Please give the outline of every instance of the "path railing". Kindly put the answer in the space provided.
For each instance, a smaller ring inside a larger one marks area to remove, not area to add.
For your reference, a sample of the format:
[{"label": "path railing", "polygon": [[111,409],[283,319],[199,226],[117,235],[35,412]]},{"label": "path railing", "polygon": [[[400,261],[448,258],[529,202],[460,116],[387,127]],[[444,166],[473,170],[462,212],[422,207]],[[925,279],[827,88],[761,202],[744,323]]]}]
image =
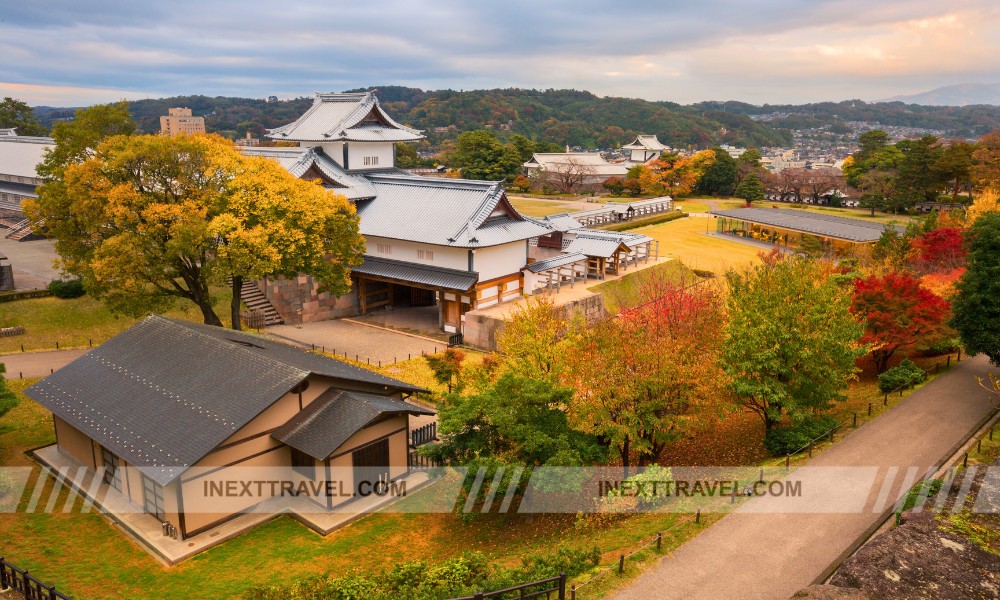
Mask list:
[{"label": "path railing", "polygon": [[19,568],[0,557],[0,593],[13,590],[21,594],[27,600],[71,600],[68,596],[56,591],[55,587],[47,585],[33,576],[29,574],[28,570]]},{"label": "path railing", "polygon": [[566,600],[566,574],[561,572],[559,576],[530,582],[499,590],[488,592],[480,592],[473,595],[454,598],[449,600],[480,600],[492,598],[501,599],[524,599],[545,597],[547,600],[551,600],[554,594],[556,600]]}]

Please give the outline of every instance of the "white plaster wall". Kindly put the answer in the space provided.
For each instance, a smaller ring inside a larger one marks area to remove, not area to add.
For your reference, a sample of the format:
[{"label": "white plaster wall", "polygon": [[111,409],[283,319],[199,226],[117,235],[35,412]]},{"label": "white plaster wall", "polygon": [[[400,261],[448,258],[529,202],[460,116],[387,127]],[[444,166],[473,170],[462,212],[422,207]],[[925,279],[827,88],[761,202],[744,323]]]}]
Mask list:
[{"label": "white plaster wall", "polygon": [[[468,259],[467,250],[463,248],[453,248],[373,236],[365,236],[366,242],[366,254],[379,257],[408,262],[460,270],[464,271],[468,270]],[[425,250],[433,252],[433,260],[418,259],[418,250]],[[380,243],[389,244],[392,251],[388,254],[379,253],[377,248]]]},{"label": "white plaster wall", "polygon": [[[348,143],[349,166],[350,170],[383,169],[394,167],[393,156],[393,148],[394,144],[390,142],[367,143],[355,142]],[[365,165],[364,160],[365,157],[378,157],[378,164],[374,165]]]},{"label": "white plaster wall", "polygon": [[527,243],[523,240],[493,247],[483,248],[475,250],[474,265],[474,270],[480,273],[479,282],[487,281],[495,278],[518,273],[527,263]]}]

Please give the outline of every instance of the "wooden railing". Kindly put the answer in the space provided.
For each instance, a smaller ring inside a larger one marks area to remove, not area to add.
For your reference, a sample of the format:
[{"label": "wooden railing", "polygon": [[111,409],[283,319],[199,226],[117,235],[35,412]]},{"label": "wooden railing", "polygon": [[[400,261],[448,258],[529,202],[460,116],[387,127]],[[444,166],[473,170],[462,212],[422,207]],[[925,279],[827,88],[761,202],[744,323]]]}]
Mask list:
[{"label": "wooden railing", "polygon": [[55,587],[47,585],[29,574],[28,570],[23,570],[8,562],[0,556],[0,593],[11,589],[21,594],[27,600],[71,600],[68,596],[56,591]]},{"label": "wooden railing", "polygon": [[543,597],[550,600],[554,597],[557,600],[566,600],[566,576],[564,572],[558,576],[522,584],[512,587],[489,592],[480,592],[474,595],[454,598],[450,600],[478,600],[492,598],[501,599],[520,599],[539,598]]},{"label": "wooden railing", "polygon": [[411,440],[410,447],[415,448],[437,440],[437,422],[433,422],[417,428],[411,431]]}]

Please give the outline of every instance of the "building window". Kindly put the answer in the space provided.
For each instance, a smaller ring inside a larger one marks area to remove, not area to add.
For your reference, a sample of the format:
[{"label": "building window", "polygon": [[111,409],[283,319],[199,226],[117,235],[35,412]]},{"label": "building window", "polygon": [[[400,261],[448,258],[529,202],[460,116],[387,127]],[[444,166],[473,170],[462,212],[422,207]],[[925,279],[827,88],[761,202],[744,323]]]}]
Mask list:
[{"label": "building window", "polygon": [[378,162],[379,156],[366,156],[363,161],[365,166],[377,166],[379,161]]},{"label": "building window", "polygon": [[417,258],[423,260],[433,261],[433,251],[425,250],[421,250],[417,249]]},{"label": "building window", "polygon": [[120,466],[120,461],[119,457],[115,455],[105,448],[101,447],[101,453],[105,471],[103,477],[104,483],[111,484],[117,491],[122,491],[122,486]]},{"label": "building window", "polygon": [[376,252],[380,254],[391,255],[391,244],[385,243],[376,243]]},{"label": "building window", "polygon": [[142,474],[143,498],[145,512],[156,516],[161,522],[165,520],[164,504],[163,500],[162,487],[151,479]]},{"label": "building window", "polygon": [[315,475],[315,460],[309,455],[294,448],[291,448],[291,459],[293,470],[297,473],[305,477],[312,479]]}]

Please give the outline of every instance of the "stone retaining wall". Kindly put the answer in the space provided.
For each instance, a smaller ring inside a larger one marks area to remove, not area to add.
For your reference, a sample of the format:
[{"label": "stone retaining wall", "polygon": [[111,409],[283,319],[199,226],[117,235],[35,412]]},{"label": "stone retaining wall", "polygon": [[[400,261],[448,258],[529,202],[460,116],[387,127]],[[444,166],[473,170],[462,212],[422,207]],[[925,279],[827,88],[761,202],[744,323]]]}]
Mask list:
[{"label": "stone retaining wall", "polygon": [[349,293],[340,297],[318,292],[318,286],[311,276],[299,275],[292,278],[266,278],[257,282],[259,287],[285,322],[292,325],[326,320],[334,318],[356,316],[360,313],[357,292],[357,283],[352,277],[352,287]]},{"label": "stone retaining wall", "polygon": [[[496,349],[496,339],[504,324],[504,320],[495,316],[479,313],[479,311],[470,311],[464,315],[464,321],[463,344],[485,351],[492,351]],[[558,307],[567,315],[582,314],[589,324],[604,317],[607,313],[602,295],[596,294],[574,301]]]}]

